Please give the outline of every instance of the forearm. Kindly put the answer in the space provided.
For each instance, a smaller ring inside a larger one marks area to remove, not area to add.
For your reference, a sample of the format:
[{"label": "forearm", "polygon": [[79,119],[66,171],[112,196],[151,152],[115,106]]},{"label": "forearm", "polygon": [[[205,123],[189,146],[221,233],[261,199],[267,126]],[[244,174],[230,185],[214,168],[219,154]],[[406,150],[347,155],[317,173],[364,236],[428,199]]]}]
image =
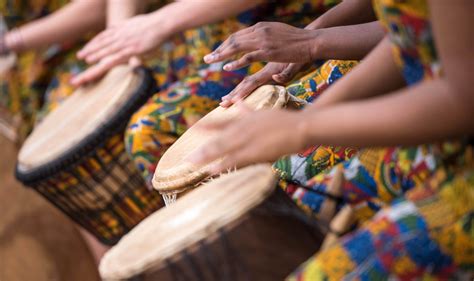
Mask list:
[{"label": "forearm", "polygon": [[334,84],[309,107],[312,108],[318,108],[327,106],[346,101],[363,99],[388,93],[395,90],[399,89],[405,85],[404,81],[399,69],[394,60],[390,43],[387,37],[381,41],[369,55],[353,70],[344,76],[344,78]]},{"label": "forearm", "polygon": [[142,13],[145,9],[146,3],[149,1],[143,0],[107,0],[107,26],[110,27],[115,25],[138,14]]},{"label": "forearm", "polygon": [[402,145],[411,145],[438,141],[463,136],[469,133],[474,133],[473,113],[472,109],[474,104],[468,104],[453,94],[453,88],[444,80],[438,79],[382,96],[367,100],[347,102],[317,110],[305,109],[302,114],[307,115],[301,120],[307,120],[301,129],[306,145],[322,144],[364,147]]},{"label": "forearm", "polygon": [[330,59],[353,60],[359,60],[365,57],[383,38],[385,34],[383,29],[377,21],[374,22],[348,26],[343,26],[320,29],[316,32],[319,34],[315,40],[316,42],[316,49],[314,53],[317,54],[317,59]]},{"label": "forearm", "polygon": [[92,1],[86,0],[72,2],[56,12],[46,17],[27,24],[6,34],[5,38],[7,47],[13,51],[17,52],[32,49],[43,47],[51,44],[64,42],[69,40],[72,41],[76,40],[82,36],[88,31],[99,30],[104,26],[105,16],[104,10],[105,8],[105,1],[101,0],[96,0]]},{"label": "forearm", "polygon": [[372,7],[372,0],[344,0],[339,4],[334,7],[319,17],[305,28],[310,29],[314,29],[334,27],[337,26],[352,25],[371,22],[377,20]]},{"label": "forearm", "polygon": [[155,24],[158,28],[164,28],[172,33],[179,32],[206,24],[211,24],[230,17],[235,16],[244,11],[256,6],[264,1],[261,0],[245,0],[235,1],[231,0],[211,1],[182,0],[168,5],[151,14],[154,19],[156,19]]}]

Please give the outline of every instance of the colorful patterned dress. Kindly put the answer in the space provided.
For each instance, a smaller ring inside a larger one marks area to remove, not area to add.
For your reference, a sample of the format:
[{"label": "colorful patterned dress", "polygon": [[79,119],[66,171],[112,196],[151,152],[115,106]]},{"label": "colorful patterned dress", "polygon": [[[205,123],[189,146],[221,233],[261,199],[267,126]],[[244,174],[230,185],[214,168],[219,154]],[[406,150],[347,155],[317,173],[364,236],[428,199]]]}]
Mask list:
[{"label": "colorful patterned dress", "polygon": [[[238,30],[260,21],[280,21],[299,26],[304,26],[340,1],[334,0],[307,0],[301,1],[287,0],[285,1],[270,1],[256,8],[241,14],[236,18],[184,32],[163,46],[160,62],[154,61],[150,63],[156,72],[156,79],[159,83],[161,89],[132,117],[127,130],[125,139],[127,150],[147,181],[150,182],[156,166],[161,156],[168,147],[193,124],[217,106],[221,97],[228,93],[246,76],[255,72],[260,69],[262,65],[257,63],[236,71],[226,72],[222,70],[223,63],[218,63],[207,65],[203,63],[202,57],[212,51],[231,34]],[[330,83],[337,78],[337,64],[341,64],[340,71],[345,72],[353,63],[333,62],[333,66],[329,64],[323,69],[329,73],[314,74],[291,88],[301,96],[311,99],[315,94],[310,87],[326,88],[322,84]],[[322,77],[334,72],[331,80]]]},{"label": "colorful patterned dress", "polygon": [[[474,156],[472,144],[467,139],[453,142],[406,147],[364,149],[351,159],[338,165],[329,172],[317,175],[304,185],[315,192],[304,193],[294,192],[296,201],[324,221],[329,221],[341,206],[351,206],[358,228],[341,238],[333,245],[323,250],[310,259],[292,274],[287,280],[471,280],[474,272]],[[394,53],[407,84],[411,85],[440,76],[440,66],[434,45],[426,0],[374,0],[374,6],[392,41]],[[330,198],[320,195],[325,193],[339,196],[338,208],[328,211]],[[341,184],[333,185],[339,171],[342,176]]]}]

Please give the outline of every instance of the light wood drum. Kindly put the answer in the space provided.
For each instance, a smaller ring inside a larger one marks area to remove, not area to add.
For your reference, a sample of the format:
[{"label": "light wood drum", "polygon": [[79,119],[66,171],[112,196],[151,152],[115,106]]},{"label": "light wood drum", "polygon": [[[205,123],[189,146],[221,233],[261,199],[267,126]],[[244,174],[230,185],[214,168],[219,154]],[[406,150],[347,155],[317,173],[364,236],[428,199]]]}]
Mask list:
[{"label": "light wood drum", "polygon": [[125,152],[123,138],[124,131],[130,117],[155,91],[154,81],[149,71],[143,68],[133,70],[127,66],[119,66],[110,71],[101,81],[93,85],[79,89],[41,122],[27,139],[20,151],[16,171],[17,178],[26,185],[35,189],[75,221],[93,234],[105,244],[114,244],[135,225],[162,205],[162,200],[157,192],[149,190]]},{"label": "light wood drum", "polygon": [[255,165],[222,176],[190,192],[175,203],[154,213],[136,227],[105,255],[99,268],[103,280],[217,280],[282,280],[303,261],[317,251],[323,236],[318,228],[306,222],[304,214],[281,189],[276,187],[276,178],[270,165]]},{"label": "light wood drum", "polygon": [[[186,160],[189,155],[196,149],[207,143],[218,134],[218,132],[201,130],[195,127],[201,124],[211,123],[216,121],[229,120],[239,117],[242,113],[235,105],[228,108],[218,107],[201,119],[192,127],[185,132],[164,154],[161,158],[157,166],[152,183],[154,187],[162,194],[167,204],[176,201],[176,194],[192,188],[210,176],[209,168],[213,163],[199,167],[193,165]],[[246,98],[243,102],[251,109],[256,110],[289,107],[292,108],[300,108],[305,102],[294,97],[286,92],[285,88],[281,86],[266,85],[259,88]]]}]

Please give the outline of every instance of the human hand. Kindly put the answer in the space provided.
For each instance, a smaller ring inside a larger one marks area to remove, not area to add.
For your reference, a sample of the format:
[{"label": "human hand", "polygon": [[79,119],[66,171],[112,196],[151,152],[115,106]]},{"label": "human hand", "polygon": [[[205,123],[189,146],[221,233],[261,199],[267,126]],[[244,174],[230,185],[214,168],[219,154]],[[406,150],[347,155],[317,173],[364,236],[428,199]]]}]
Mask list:
[{"label": "human hand", "polygon": [[259,61],[289,63],[308,63],[314,61],[316,50],[316,46],[315,41],[319,34],[319,30],[312,30],[297,28],[283,23],[273,22],[260,22],[253,26],[239,31],[232,35],[225,41],[213,52],[204,57],[205,63],[212,63],[227,60],[238,54],[244,54],[238,59],[230,62],[224,65],[224,70],[231,71],[245,66],[253,62]]},{"label": "human hand", "polygon": [[199,148],[189,156],[188,160],[197,165],[201,165],[211,163],[223,157],[222,161],[217,162],[211,169],[212,174],[217,174],[223,171],[237,167],[238,168],[257,163],[268,162],[274,161],[284,155],[300,151],[305,148],[304,125],[305,119],[302,112],[277,109],[256,111],[252,111],[239,103],[238,107],[248,113],[241,118],[232,120],[228,120],[217,123],[201,125],[203,130],[220,130],[220,133],[212,140],[204,146]]},{"label": "human hand", "polygon": [[307,66],[306,64],[294,63],[289,64],[287,63],[268,63],[264,68],[252,75],[248,76],[239,83],[230,93],[223,97],[220,106],[224,107],[228,107],[237,102],[242,100],[250,94],[256,89],[261,86],[268,83],[272,80],[280,84],[284,84],[290,82],[300,71],[304,70]]},{"label": "human hand", "polygon": [[170,34],[166,28],[156,28],[157,19],[149,15],[140,15],[127,20],[116,26],[107,29],[99,34],[94,38],[79,51],[77,55],[79,59],[84,59],[88,64],[95,64],[82,73],[73,78],[71,83],[76,86],[91,82],[101,77],[109,70],[117,65],[129,62],[134,66],[139,65],[141,62],[139,58],[148,54],[154,50],[168,38]]}]

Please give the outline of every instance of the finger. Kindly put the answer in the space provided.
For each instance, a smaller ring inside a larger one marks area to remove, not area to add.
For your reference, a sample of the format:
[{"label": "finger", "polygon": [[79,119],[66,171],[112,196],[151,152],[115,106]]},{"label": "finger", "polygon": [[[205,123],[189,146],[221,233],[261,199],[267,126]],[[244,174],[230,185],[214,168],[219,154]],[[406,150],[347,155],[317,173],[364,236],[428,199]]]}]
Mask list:
[{"label": "finger", "polygon": [[240,53],[250,51],[255,51],[258,47],[258,41],[254,40],[250,40],[242,37],[241,41],[237,41],[233,43],[229,43],[225,45],[220,46],[225,46],[204,57],[204,61],[207,63],[211,63],[223,61],[231,58],[235,56]]},{"label": "finger", "polygon": [[234,151],[230,153],[225,154],[224,158],[210,167],[210,173],[214,175],[242,168],[256,163],[256,159],[252,156],[255,154],[254,148],[253,148],[251,143],[247,145],[251,147],[243,147]]},{"label": "finger", "polygon": [[94,38],[89,42],[77,53],[77,57],[80,59],[84,59],[85,58],[89,55],[93,53],[110,44],[113,40],[112,33],[110,30],[106,30]]},{"label": "finger", "polygon": [[[215,50],[209,54],[204,57],[204,61],[207,63],[211,63],[218,62],[222,61],[239,52],[236,50],[244,48],[248,48],[258,42],[258,41],[253,40],[251,35],[254,29],[255,28],[251,27],[239,31],[231,35]],[[253,44],[248,45],[252,42]],[[255,49],[256,47],[252,47]]]},{"label": "finger", "polygon": [[104,47],[104,48],[99,49],[95,52],[92,52],[85,56],[85,61],[89,64],[97,63],[99,61],[108,56],[112,55],[117,52],[118,52],[125,47],[123,45],[119,43],[115,43]]},{"label": "finger", "polygon": [[142,65],[143,65],[143,64],[142,60],[138,57],[136,56],[134,56],[130,58],[128,62],[129,66],[133,68],[136,68]]},{"label": "finger", "polygon": [[290,82],[296,75],[301,69],[301,64],[291,63],[284,70],[279,73],[272,76],[272,79],[278,83],[283,84]]},{"label": "finger", "polygon": [[265,61],[266,56],[267,58],[266,52],[262,51],[254,51],[249,53],[248,53],[243,56],[239,59],[235,61],[233,61],[224,65],[223,69],[227,71],[231,71],[242,68],[248,65],[253,62],[260,61]]},{"label": "finger", "polygon": [[233,103],[229,100],[223,100],[223,101],[219,103],[219,106],[226,108],[231,106]]},{"label": "finger", "polygon": [[230,125],[234,120],[230,119],[226,119],[224,120],[214,120],[211,122],[200,122],[200,123],[195,125],[196,129],[201,130],[220,130],[224,129]]},{"label": "finger", "polygon": [[233,149],[232,142],[225,142],[223,136],[218,136],[206,144],[202,146],[188,156],[186,160],[195,165],[204,165],[214,161],[221,157],[221,156],[226,154]]},{"label": "finger", "polygon": [[247,77],[236,86],[236,88],[227,95],[222,98],[223,102],[220,105],[224,107],[228,107],[237,102],[244,99],[250,94],[257,88],[271,80],[271,73],[272,75],[271,69],[266,66],[262,69],[256,73],[252,75]]},{"label": "finger", "polygon": [[128,56],[132,54],[131,49],[127,49],[115,55],[107,57],[97,64],[93,66],[84,72],[77,76],[72,79],[71,82],[76,87],[96,80],[103,76],[105,73],[113,67],[128,60]]},{"label": "finger", "polygon": [[241,30],[231,35],[215,50],[209,54],[204,57],[204,61],[207,63],[211,63],[221,61],[218,56],[215,56],[220,53],[226,48],[237,41],[242,40],[242,37],[253,32],[254,28],[255,27],[250,27]]}]

